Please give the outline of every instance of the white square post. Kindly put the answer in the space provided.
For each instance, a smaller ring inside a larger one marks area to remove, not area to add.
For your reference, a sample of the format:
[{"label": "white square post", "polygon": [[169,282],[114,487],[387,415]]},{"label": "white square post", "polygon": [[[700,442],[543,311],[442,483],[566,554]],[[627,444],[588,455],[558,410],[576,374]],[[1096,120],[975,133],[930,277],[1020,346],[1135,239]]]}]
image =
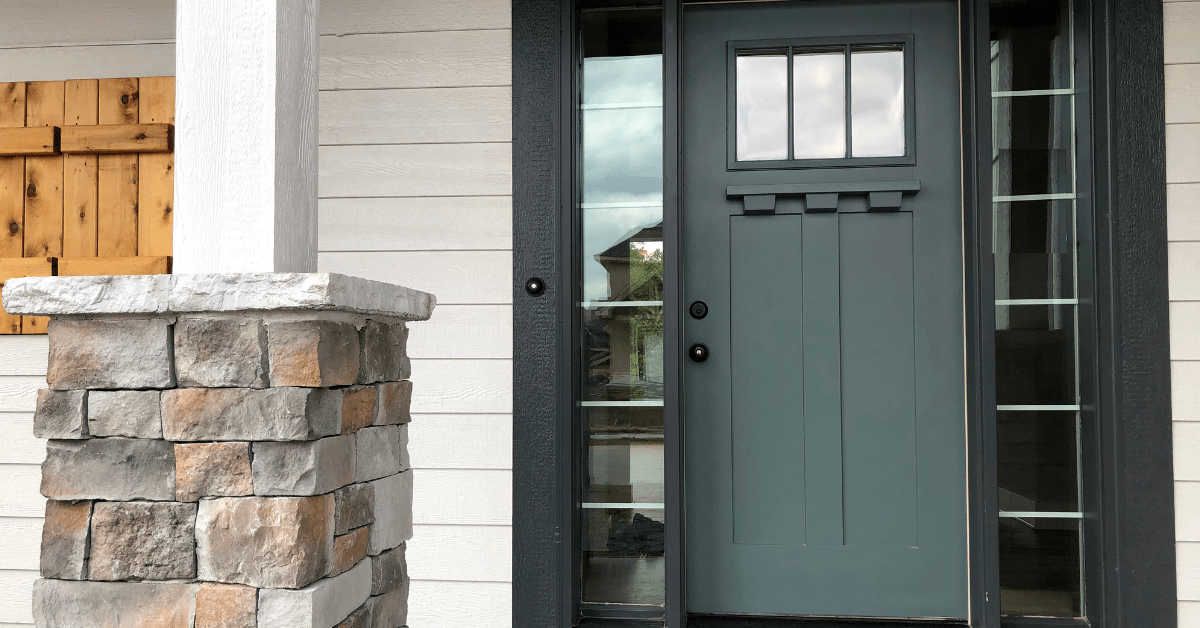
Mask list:
[{"label": "white square post", "polygon": [[174,273],[316,272],[317,229],[318,41],[317,20],[319,0],[177,0],[176,74],[177,82]]}]

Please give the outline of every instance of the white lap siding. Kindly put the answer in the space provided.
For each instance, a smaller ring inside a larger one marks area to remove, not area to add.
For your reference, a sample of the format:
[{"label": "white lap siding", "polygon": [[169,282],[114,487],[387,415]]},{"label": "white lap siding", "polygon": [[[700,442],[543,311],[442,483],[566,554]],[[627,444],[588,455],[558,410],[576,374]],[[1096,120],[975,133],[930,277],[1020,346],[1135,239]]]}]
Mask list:
[{"label": "white lap siding", "polygon": [[[511,626],[511,343],[511,36],[509,0],[323,0],[321,10],[320,269],[388,281],[436,293],[439,303],[433,322],[413,324],[411,335],[414,393],[410,445],[416,483],[414,502],[415,535],[407,550],[412,583],[409,624],[422,628],[457,627],[490,628]],[[0,39],[0,82],[174,75],[174,0],[6,0]],[[0,628],[32,625],[30,587],[36,577],[44,501],[37,490],[44,443],[31,436],[34,391],[45,384],[46,337],[0,337]]]},{"label": "white lap siding", "polygon": [[1179,627],[1200,628],[1200,272],[1200,105],[1200,1],[1173,1],[1164,3],[1165,41],[1166,121],[1170,305],[1177,556],[1177,574],[1179,605]]}]

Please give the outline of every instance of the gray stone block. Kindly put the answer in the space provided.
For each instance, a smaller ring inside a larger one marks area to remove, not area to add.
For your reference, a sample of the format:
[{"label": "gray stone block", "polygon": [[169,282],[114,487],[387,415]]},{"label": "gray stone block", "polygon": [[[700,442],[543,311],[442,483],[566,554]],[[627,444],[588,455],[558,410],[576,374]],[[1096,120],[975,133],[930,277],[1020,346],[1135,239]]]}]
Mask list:
[{"label": "gray stone block", "polygon": [[402,544],[395,548],[371,557],[372,567],[372,586],[371,595],[375,596],[391,592],[402,587],[407,579],[407,567],[405,553],[406,545]]},{"label": "gray stone block", "polygon": [[333,496],[328,494],[314,497],[252,497],[205,499],[200,502],[196,526],[196,539],[199,579],[212,582],[231,583],[270,588],[301,588],[319,580],[331,570],[333,549]]},{"label": "gray stone block", "polygon": [[369,602],[354,611],[344,620],[333,628],[371,628],[371,617],[370,610],[368,606]]},{"label": "gray stone block", "polygon": [[166,390],[162,396],[162,421],[165,438],[172,441],[270,441],[309,440],[341,433],[341,391],[301,388],[274,388],[263,390],[241,389],[198,389]]},{"label": "gray stone block", "polygon": [[46,578],[77,580],[87,579],[88,567],[87,563],[91,515],[93,502],[63,502],[51,500],[46,503],[45,519],[42,528],[42,537],[40,559],[41,575]]},{"label": "gray stone block", "polygon": [[91,391],[88,396],[88,423],[90,433],[94,436],[119,436],[135,438],[161,439],[163,435],[161,422],[160,391],[151,390],[147,391]]},{"label": "gray stone block", "polygon": [[176,471],[176,501],[196,501],[203,497],[216,497],[247,496],[253,494],[250,444],[243,442],[219,442],[215,443],[181,443],[175,445]]},{"label": "gray stone block", "polygon": [[398,546],[412,538],[412,516],[413,474],[411,470],[370,482],[375,491],[375,521],[372,525],[368,553],[373,556]]},{"label": "gray stone block", "polygon": [[95,505],[92,516],[89,578],[93,580],[166,580],[195,578],[196,572],[195,536],[196,504],[187,503],[117,502],[100,502]]},{"label": "gray stone block", "polygon": [[354,384],[358,377],[360,341],[358,331],[352,324],[329,321],[312,320],[308,321],[283,321],[270,323],[268,327],[268,344],[270,377],[273,386],[294,386],[319,387],[344,386]]},{"label": "gray stone block", "polygon": [[179,385],[185,387],[238,387],[261,388],[269,386],[266,344],[266,329],[261,320],[249,319],[188,317],[179,319],[175,326],[175,361]]},{"label": "gray stone block", "polygon": [[33,613],[35,624],[42,628],[191,628],[198,584],[170,583],[99,582],[52,580],[36,580],[33,587]]},{"label": "gray stone block", "polygon": [[104,438],[81,441],[50,440],[47,444],[47,455],[42,465],[41,493],[47,498],[61,500],[77,500],[98,499],[116,501],[147,500],[158,501],[172,501],[175,494],[175,463],[173,446],[167,441],[117,438]]},{"label": "gray stone block", "polygon": [[346,534],[349,530],[371,524],[374,520],[374,487],[368,483],[350,485],[338,490],[334,493],[335,501],[335,534],[339,535]]},{"label": "gray stone block", "polygon": [[355,449],[355,435],[345,435],[304,442],[259,442],[253,444],[253,461],[252,465],[254,492],[258,495],[314,495],[332,492],[354,481]]},{"label": "gray stone block", "polygon": [[35,437],[50,439],[86,439],[89,434],[87,419],[88,403],[88,394],[86,390],[60,391],[56,390],[38,389],[36,405],[33,421],[33,431]]},{"label": "gray stone block", "polygon": [[264,589],[259,592],[258,609],[258,628],[330,628],[341,622],[367,601],[370,591],[370,566],[364,561],[341,575],[323,579],[299,590],[277,589]]},{"label": "gray stone block", "polygon": [[366,428],[358,431],[354,436],[357,442],[356,449],[355,482],[364,482],[399,473],[403,468],[402,452],[399,426],[392,425]]},{"label": "gray stone block", "polygon": [[361,359],[358,380],[359,384],[370,384],[381,382],[397,381],[407,379],[409,375],[406,371],[409,363],[406,352],[406,345],[408,330],[404,322],[383,322],[375,320],[367,320],[361,331]]},{"label": "gray stone block", "polygon": [[49,349],[47,380],[51,389],[145,389],[168,388],[175,385],[172,357],[172,327],[165,319],[92,320],[70,319],[53,319],[48,323]]},{"label": "gray stone block", "polygon": [[401,381],[377,384],[376,414],[374,424],[379,425],[405,424],[411,421],[410,409],[412,394],[412,381]]},{"label": "gray stone block", "polygon": [[388,593],[372,597],[368,602],[372,618],[371,628],[401,628],[407,625],[409,585],[407,579],[403,586]]}]

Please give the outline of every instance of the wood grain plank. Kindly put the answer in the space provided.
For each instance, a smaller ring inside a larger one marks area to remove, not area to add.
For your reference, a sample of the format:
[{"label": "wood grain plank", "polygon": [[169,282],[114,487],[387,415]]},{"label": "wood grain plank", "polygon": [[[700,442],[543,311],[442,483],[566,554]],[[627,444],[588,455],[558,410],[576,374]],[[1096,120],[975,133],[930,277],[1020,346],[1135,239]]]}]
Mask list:
[{"label": "wood grain plank", "polygon": [[0,128],[0,156],[7,157],[18,156],[57,155],[59,146],[59,127],[24,127],[22,128]]},{"label": "wood grain plank", "polygon": [[[64,231],[63,254],[71,257],[95,256],[97,252],[97,218],[98,164],[94,155],[67,155],[64,159]],[[98,123],[98,80],[73,80],[65,82],[64,129],[85,125],[93,126]]]},{"label": "wood grain plank", "polygon": [[319,87],[323,90],[433,87],[510,86],[512,34],[509,30],[465,31],[350,35],[338,37],[321,36]]},{"label": "wood grain plank", "polygon": [[[413,540],[407,544],[405,553],[410,577],[415,580],[434,580],[488,582],[511,582],[512,528],[507,526],[464,526],[414,525]],[[15,540],[14,565],[27,565],[30,546],[26,537]],[[30,531],[14,526],[14,533],[28,536]],[[4,524],[0,519],[0,533]]]},{"label": "wood grain plank", "polygon": [[0,375],[14,375],[43,376],[47,373],[48,351],[48,339],[44,336],[20,336],[0,339],[0,353],[3,357],[0,361]]},{"label": "wood grain plank", "polygon": [[[174,154],[141,154],[139,158],[138,249],[140,255],[167,256],[172,254],[174,176]],[[139,91],[141,92],[139,117],[141,122],[175,124],[175,79],[171,77],[140,78]]]},{"label": "wood grain plank", "polygon": [[[0,158],[0,257],[23,257],[24,209],[24,181],[25,159],[21,157]],[[26,84],[21,82],[0,83],[0,127],[23,127],[25,123]]]},{"label": "wood grain plank", "polygon": [[[99,155],[98,208],[98,256],[103,257],[124,257],[137,255],[138,156],[127,155]],[[99,125],[135,124],[139,123],[138,79],[134,78],[102,79],[99,84]]]},{"label": "wood grain plank", "polygon": [[512,475],[510,471],[498,470],[430,470],[414,469],[414,487],[413,518],[414,524],[444,525],[485,525],[508,526],[512,521]]},{"label": "wood grain plank", "polygon": [[512,357],[513,328],[512,309],[509,305],[439,305],[433,318],[428,321],[409,323],[411,331],[407,347],[409,356],[415,359],[430,358],[493,358],[506,359]]},{"label": "wood grain plank", "polygon": [[[33,413],[27,412],[16,413],[12,412],[2,412],[0,416],[0,442],[4,442],[4,447],[0,448],[0,464],[41,464],[46,454],[46,440],[33,437]],[[0,561],[0,567],[4,567],[4,562]]]},{"label": "wood grain plank", "polygon": [[22,518],[0,517],[0,538],[5,539],[0,545],[0,564],[4,569],[25,570],[38,570],[40,559],[40,547],[43,518]]},{"label": "wood grain plank", "polygon": [[89,153],[102,154],[171,152],[173,144],[173,126],[168,124],[118,124],[86,127],[64,127],[60,143],[60,152],[68,154]]},{"label": "wood grain plank", "polygon": [[62,258],[58,259],[58,276],[130,275],[169,274],[171,258],[166,257],[137,256],[133,257]]},{"label": "wood grain plank", "polygon": [[410,251],[433,250],[510,249],[512,245],[511,196],[478,197],[321,199],[318,205],[319,230],[319,251]]},{"label": "wood grain plank", "polygon": [[[23,250],[26,257],[58,256],[62,254],[63,222],[63,158],[59,156],[26,157],[25,179],[24,236]],[[65,84],[61,81],[27,82],[26,89],[26,126],[62,126],[64,119],[64,96]]]},{"label": "wood grain plank", "polygon": [[410,442],[409,448],[413,467],[419,469],[512,469],[512,416],[504,414],[474,415],[442,414],[416,414],[409,428]]},{"label": "wood grain plank", "polygon": [[457,30],[502,29],[511,28],[511,3],[507,0],[322,0],[319,27],[321,34],[343,35],[357,33],[385,33]]},{"label": "wood grain plank", "polygon": [[509,304],[512,299],[512,254],[506,251],[415,251],[411,252],[323,252],[318,254],[318,267],[321,272],[334,272],[402,285],[430,292],[437,296],[439,305],[476,304]]},{"label": "wood grain plank", "polygon": [[485,583],[413,580],[410,589],[408,625],[423,628],[461,628],[467,626],[474,628],[512,628],[512,616],[511,583]]},{"label": "wood grain plank", "polygon": [[18,625],[33,623],[32,610],[32,590],[33,582],[40,577],[38,571],[0,570],[0,618]]},{"label": "wood grain plank", "polygon": [[[53,258],[0,258],[0,291],[9,279],[31,276],[51,276],[53,272]],[[10,315],[0,309],[0,334],[30,334],[45,333],[47,319],[43,317],[19,316]]]},{"label": "wood grain plank", "polygon": [[447,144],[431,145],[324,146],[319,153],[319,195],[325,197],[510,196],[512,187],[510,144]]},{"label": "wood grain plank", "polygon": [[320,93],[320,144],[376,144],[506,142],[512,140],[512,93],[509,87],[473,87],[469,88],[438,88],[326,91]]},{"label": "wood grain plank", "polygon": [[413,366],[412,380],[414,385],[412,407],[413,413],[460,414],[491,413],[512,413],[512,362],[508,360],[412,360]]},{"label": "wood grain plank", "polygon": [[134,76],[157,76],[174,74],[174,43],[134,43],[105,46],[73,46],[0,49],[0,81],[61,80],[92,78],[98,79]]},{"label": "wood grain plank", "polygon": [[0,484],[0,517],[44,517],[45,500],[40,493],[41,471],[39,465],[1,465],[0,472],[6,480]]}]

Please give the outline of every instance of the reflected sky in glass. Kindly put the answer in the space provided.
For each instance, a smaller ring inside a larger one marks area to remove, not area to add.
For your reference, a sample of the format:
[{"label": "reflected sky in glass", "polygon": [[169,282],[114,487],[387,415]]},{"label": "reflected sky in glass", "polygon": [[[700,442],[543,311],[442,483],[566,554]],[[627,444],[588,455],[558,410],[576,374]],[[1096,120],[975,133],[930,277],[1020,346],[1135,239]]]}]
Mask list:
[{"label": "reflected sky in glass", "polygon": [[795,101],[794,106],[794,159],[842,158],[846,156],[845,113],[845,56],[841,51],[832,53],[800,54],[794,56],[793,64]]},{"label": "reflected sky in glass", "polygon": [[584,253],[584,300],[603,300],[609,297],[608,273],[595,257],[645,228],[654,226],[662,221],[662,55],[639,56],[585,58],[583,68],[582,161],[583,178],[582,187]]},{"label": "reflected sky in glass", "polygon": [[853,51],[851,57],[851,76],[852,157],[882,157],[901,156],[905,155],[904,102],[904,53],[900,50],[884,50],[880,51]]},{"label": "reflected sky in glass", "polygon": [[788,83],[787,79],[788,61],[786,55],[750,55],[736,57],[736,153],[738,161],[784,160],[788,158],[788,128],[787,111]]}]

